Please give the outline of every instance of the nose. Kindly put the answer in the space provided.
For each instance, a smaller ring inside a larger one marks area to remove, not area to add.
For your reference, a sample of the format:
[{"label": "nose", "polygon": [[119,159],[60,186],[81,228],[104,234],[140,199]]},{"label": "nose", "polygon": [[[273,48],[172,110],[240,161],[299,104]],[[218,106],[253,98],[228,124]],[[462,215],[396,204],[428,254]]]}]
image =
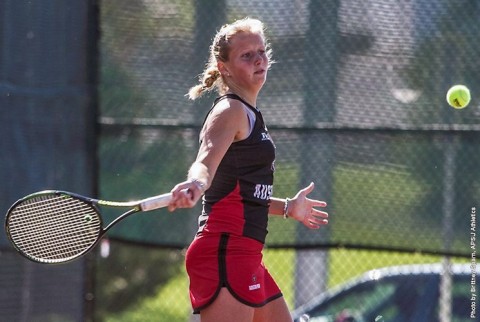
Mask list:
[{"label": "nose", "polygon": [[259,65],[263,62],[264,58],[266,61],[266,57],[264,57],[261,53],[257,53],[255,57],[254,63],[258,66]]}]

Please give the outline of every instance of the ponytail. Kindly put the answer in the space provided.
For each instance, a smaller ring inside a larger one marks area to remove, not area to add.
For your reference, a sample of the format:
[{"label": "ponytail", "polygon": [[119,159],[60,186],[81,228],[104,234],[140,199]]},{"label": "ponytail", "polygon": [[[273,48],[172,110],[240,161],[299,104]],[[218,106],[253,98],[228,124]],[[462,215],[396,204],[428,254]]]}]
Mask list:
[{"label": "ponytail", "polygon": [[210,66],[205,70],[200,78],[200,84],[199,84],[189,89],[188,95],[189,99],[194,100],[204,94],[204,92],[212,90],[215,84],[221,77],[219,70],[214,66]]}]

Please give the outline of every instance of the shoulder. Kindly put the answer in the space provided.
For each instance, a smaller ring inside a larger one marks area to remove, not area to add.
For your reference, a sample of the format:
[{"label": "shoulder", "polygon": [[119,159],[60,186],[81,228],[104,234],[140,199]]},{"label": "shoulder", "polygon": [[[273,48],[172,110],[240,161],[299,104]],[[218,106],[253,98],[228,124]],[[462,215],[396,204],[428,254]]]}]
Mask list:
[{"label": "shoulder", "polygon": [[222,119],[223,121],[230,120],[234,122],[240,122],[247,118],[246,110],[247,108],[244,103],[236,99],[228,98],[224,98],[216,103],[211,112],[208,118],[211,120]]},{"label": "shoulder", "polygon": [[237,99],[231,98],[225,98],[221,100],[214,106],[214,107],[212,112],[214,113],[221,114],[222,113],[234,115],[238,115],[244,113],[246,107],[244,103],[241,101]]},{"label": "shoulder", "polygon": [[228,136],[233,135],[233,141],[237,141],[245,138],[249,130],[248,118],[245,105],[239,100],[229,98],[225,98],[217,102],[211,111],[207,118],[202,132],[207,133],[223,133]]}]

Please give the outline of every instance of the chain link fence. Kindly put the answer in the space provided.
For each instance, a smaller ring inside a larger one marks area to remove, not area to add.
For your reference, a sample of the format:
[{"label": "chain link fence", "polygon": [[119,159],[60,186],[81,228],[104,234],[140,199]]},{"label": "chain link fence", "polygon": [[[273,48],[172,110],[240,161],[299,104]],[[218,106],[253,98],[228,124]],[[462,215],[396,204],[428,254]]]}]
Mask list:
[{"label": "chain link fence", "polygon": [[[411,297],[410,309],[418,306],[417,321],[462,321],[469,317],[469,279],[458,280],[451,263],[470,263],[472,211],[476,209],[480,191],[478,165],[480,148],[478,132],[479,110],[475,94],[471,107],[457,112],[445,103],[445,93],[452,84],[463,83],[474,90],[479,84],[478,41],[479,29],[473,27],[480,16],[480,5],[471,1],[397,1],[389,0],[353,1],[176,1],[102,1],[102,30],[101,169],[100,174],[102,196],[106,198],[136,198],[164,191],[183,178],[195,155],[199,127],[213,96],[191,104],[184,95],[205,65],[211,38],[222,24],[246,16],[260,18],[266,25],[276,59],[258,103],[277,146],[275,196],[290,196],[313,180],[317,187],[313,197],[328,201],[331,218],[328,228],[312,232],[293,222],[271,218],[264,260],[280,284],[291,309],[301,307],[314,321],[355,320],[386,320],[416,321],[412,316],[399,317],[408,311],[395,306],[395,298],[410,298],[399,285],[376,288],[377,295],[366,304],[367,295],[355,296],[353,279],[384,266],[387,275],[396,270],[392,266],[407,265],[403,273],[411,282],[424,275],[412,264],[422,264],[428,274],[438,269],[427,264],[442,263],[443,278],[435,281],[437,291],[422,299]],[[168,214],[164,211],[133,219],[114,231],[110,255],[98,260],[99,303],[116,303],[111,316],[107,308],[99,304],[98,316],[108,321],[147,321],[185,321],[190,319],[187,291],[188,282],[183,267],[183,252],[195,232],[198,209]],[[322,293],[337,288],[351,298],[325,309],[301,306]],[[135,269],[143,271],[143,282],[148,290],[143,297],[130,289]],[[148,264],[153,251],[163,263]],[[123,252],[140,257],[131,261]],[[167,268],[163,282],[158,275]],[[120,274],[111,267],[121,267]],[[108,280],[112,287],[102,287]],[[157,245],[146,249],[141,245]],[[115,298],[121,293],[123,301]]]},{"label": "chain link fence", "polygon": [[[383,0],[357,1],[179,1],[145,0],[141,1],[101,1],[101,90],[100,185],[102,198],[111,199],[139,198],[166,191],[183,178],[196,153],[198,134],[203,117],[213,100],[213,95],[192,104],[185,96],[206,62],[211,38],[222,24],[247,16],[261,19],[266,25],[275,61],[258,103],[277,147],[274,196],[290,196],[311,181],[316,182],[315,198],[327,201],[331,218],[328,227],[319,231],[310,231],[293,222],[271,217],[264,260],[280,285],[291,309],[301,307],[294,313],[310,313],[312,321],[393,321],[395,317],[402,321],[463,321],[470,318],[470,279],[453,270],[453,263],[472,263],[471,239],[472,219],[479,200],[480,112],[475,94],[479,84],[480,29],[474,27],[480,16],[480,5],[473,1],[405,1]],[[130,219],[112,232],[97,265],[97,319],[108,321],[192,321],[187,293],[188,282],[183,265],[183,253],[196,232],[197,208],[169,214],[162,210]],[[474,91],[471,106],[461,111],[449,108],[444,95],[453,84],[465,84]],[[320,306],[319,294],[336,290],[342,296],[325,309],[307,304],[313,298]],[[375,287],[364,285],[360,297],[355,291],[360,277],[365,274],[383,274]],[[403,286],[412,284],[430,286],[414,288],[423,298],[411,296]],[[390,283],[382,277],[396,274],[407,278],[407,282]],[[430,284],[416,280],[439,271],[444,272]],[[410,310],[399,308],[397,298],[408,298]],[[416,315],[400,317],[416,308]]]}]

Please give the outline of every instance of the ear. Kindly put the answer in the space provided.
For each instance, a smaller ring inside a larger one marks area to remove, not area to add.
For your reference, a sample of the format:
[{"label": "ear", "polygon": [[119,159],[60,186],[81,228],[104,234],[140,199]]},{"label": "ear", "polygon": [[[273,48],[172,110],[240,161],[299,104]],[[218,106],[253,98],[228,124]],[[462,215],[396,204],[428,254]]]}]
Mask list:
[{"label": "ear", "polygon": [[223,62],[220,61],[217,63],[217,67],[219,71],[222,74],[220,75],[226,76],[230,76],[230,74],[227,68]]}]

